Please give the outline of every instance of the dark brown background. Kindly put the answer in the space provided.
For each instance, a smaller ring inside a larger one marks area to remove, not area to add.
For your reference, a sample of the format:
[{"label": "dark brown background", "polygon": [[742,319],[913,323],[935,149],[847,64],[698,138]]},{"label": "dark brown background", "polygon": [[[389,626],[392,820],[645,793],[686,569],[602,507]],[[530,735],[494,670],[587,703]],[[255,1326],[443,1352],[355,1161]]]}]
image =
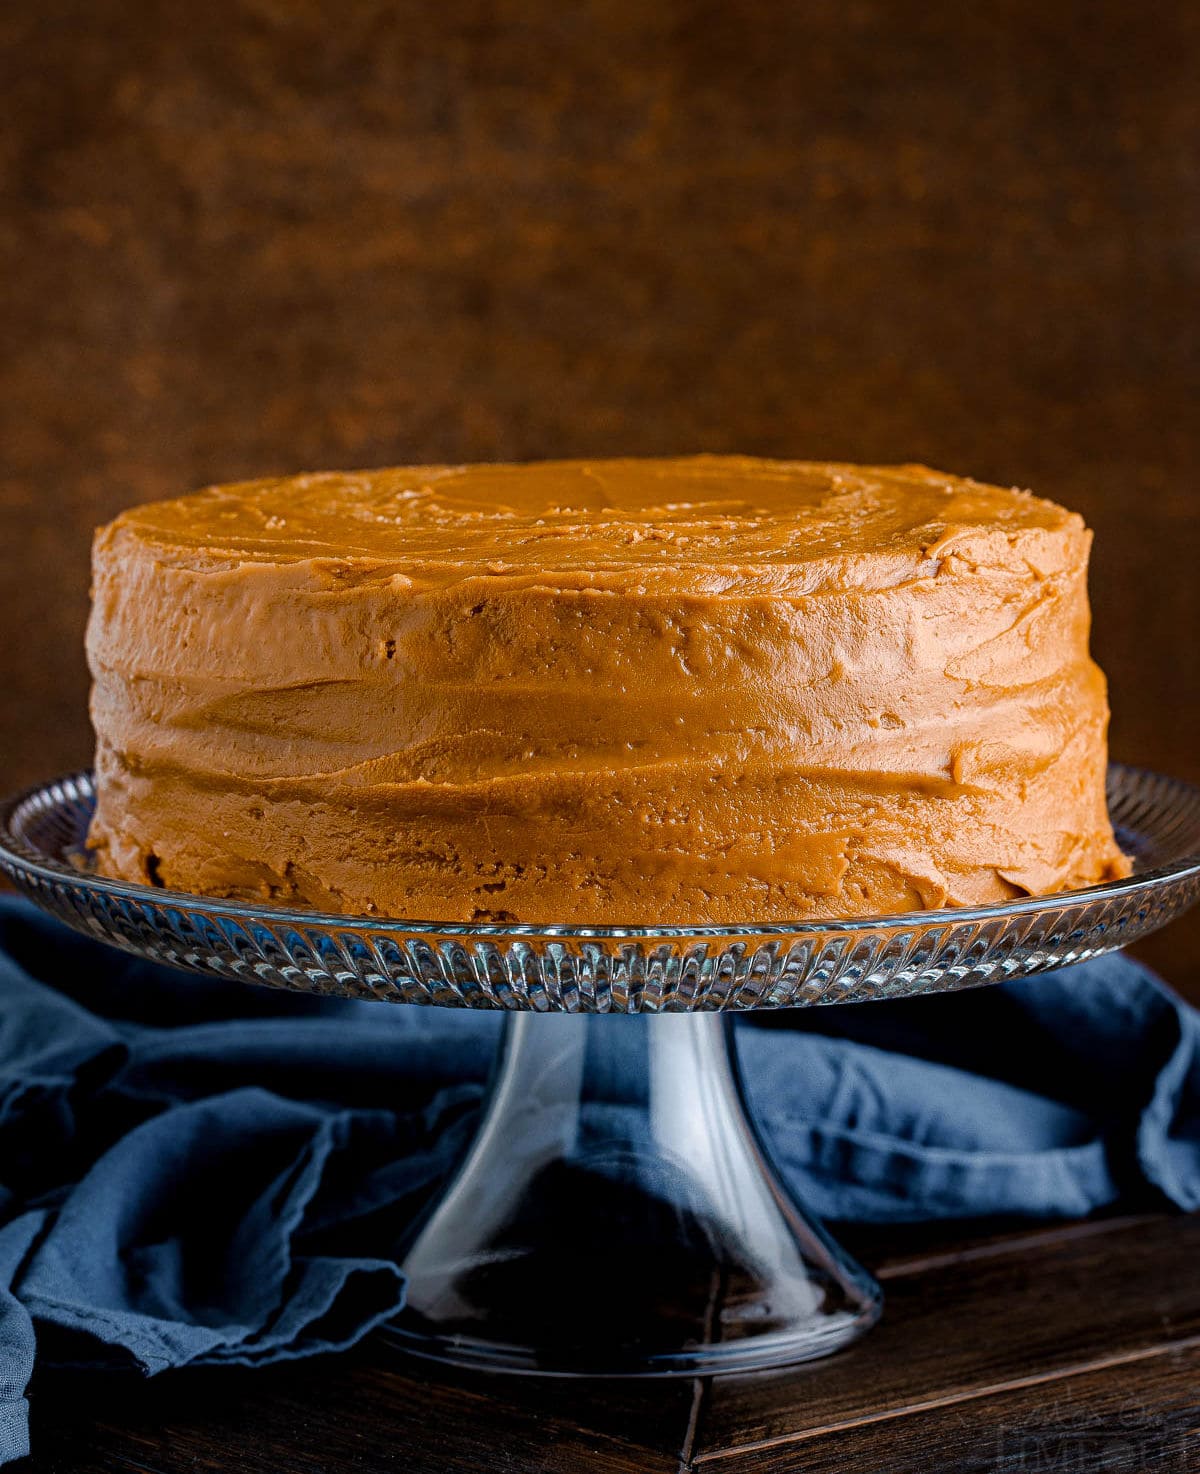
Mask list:
[{"label": "dark brown background", "polygon": [[1197,417],[1200,250],[1200,7],[1190,3],[885,0],[522,0],[489,4],[463,0],[224,0],[205,6],[113,0],[12,0],[3,8],[0,453],[4,474],[2,770],[10,787],[88,758],[82,649],[90,528],[126,504],[237,476],[307,468],[417,460],[715,449],[870,460],[914,460],[1036,489],[1079,508],[1095,527],[1096,650],[1112,676],[1116,754],[1198,778]]}]

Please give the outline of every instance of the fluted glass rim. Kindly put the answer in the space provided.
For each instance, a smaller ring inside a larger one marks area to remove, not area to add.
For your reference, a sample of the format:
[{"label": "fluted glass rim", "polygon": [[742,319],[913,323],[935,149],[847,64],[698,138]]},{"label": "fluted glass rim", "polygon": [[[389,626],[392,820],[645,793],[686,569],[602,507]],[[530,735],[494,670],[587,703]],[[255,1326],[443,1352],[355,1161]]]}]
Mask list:
[{"label": "fluted glass rim", "polygon": [[554,939],[646,941],[757,938],[799,938],[837,933],[865,936],[919,923],[923,927],[1017,919],[1060,907],[1129,900],[1151,895],[1165,883],[1200,877],[1200,786],[1128,764],[1112,762],[1108,770],[1109,795],[1127,788],[1159,787],[1172,795],[1190,825],[1182,852],[1165,863],[1139,870],[1136,854],[1132,876],[1079,889],[1060,891],[1002,902],[865,916],[689,925],[637,925],[518,922],[454,922],[332,912],[227,899],[108,878],[33,845],[24,834],[24,819],[52,805],[93,801],[96,793],[94,774],[85,768],[26,788],[0,802],[0,868],[15,880],[69,885],[83,891],[101,893],[137,905],[201,907],[212,916],[270,924],[333,928],[344,933],[396,930],[411,936],[487,940]]}]

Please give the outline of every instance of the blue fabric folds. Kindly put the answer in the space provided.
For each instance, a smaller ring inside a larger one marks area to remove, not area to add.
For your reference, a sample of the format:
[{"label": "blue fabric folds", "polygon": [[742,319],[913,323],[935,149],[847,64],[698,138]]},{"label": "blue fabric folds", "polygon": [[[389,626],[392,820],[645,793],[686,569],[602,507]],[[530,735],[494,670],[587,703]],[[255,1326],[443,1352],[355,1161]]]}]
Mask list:
[{"label": "blue fabric folds", "polygon": [[[311,999],[199,978],[138,962],[66,930],[14,898],[0,899],[0,1463],[26,1452],[25,1389],[37,1351],[48,1360],[135,1367],[148,1374],[196,1362],[253,1365],[345,1347],[396,1312],[403,1302],[403,1278],[387,1250],[468,1141],[500,1024],[496,1015]],[[1073,1216],[1118,1204],[1200,1206],[1200,1016],[1139,965],[1116,956],[1030,980],[939,998],[764,1015],[739,1022],[739,1051],[750,1095],[782,1173],[805,1202],[830,1219],[884,1222],[997,1215]]]}]

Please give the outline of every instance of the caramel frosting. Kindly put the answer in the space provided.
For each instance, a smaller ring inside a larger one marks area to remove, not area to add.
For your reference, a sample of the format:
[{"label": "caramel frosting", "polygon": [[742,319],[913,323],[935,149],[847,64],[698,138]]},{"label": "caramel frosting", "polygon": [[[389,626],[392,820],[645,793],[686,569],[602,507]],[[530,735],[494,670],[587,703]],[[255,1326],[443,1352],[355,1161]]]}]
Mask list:
[{"label": "caramel frosting", "polygon": [[247,482],[130,510],[96,534],[89,645],[100,796],[91,837],[104,873],[187,891],[416,919],[671,925],[852,916],[1000,900],[1089,884],[1127,873],[1105,811],[1106,689],[1088,651],[1087,530],[1080,518],[1043,499],[926,470],[696,456],[684,459],[404,468]]}]

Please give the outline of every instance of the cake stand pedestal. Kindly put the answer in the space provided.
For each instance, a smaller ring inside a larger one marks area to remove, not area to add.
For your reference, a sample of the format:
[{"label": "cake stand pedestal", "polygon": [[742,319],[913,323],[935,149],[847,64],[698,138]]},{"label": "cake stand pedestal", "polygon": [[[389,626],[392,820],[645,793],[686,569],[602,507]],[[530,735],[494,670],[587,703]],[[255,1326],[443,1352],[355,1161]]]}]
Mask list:
[{"label": "cake stand pedestal", "polygon": [[882,1307],[879,1287],[792,1200],[774,1175],[744,1105],[728,1013],[683,1013],[614,1017],[525,1013],[509,1017],[486,1114],[465,1162],[403,1256],[409,1303],[392,1334],[408,1350],[460,1365],[539,1373],[702,1374],[786,1365],[829,1353],[874,1323]]},{"label": "cake stand pedestal", "polygon": [[454,1178],[397,1255],[409,1277],[408,1303],[391,1335],[409,1351],[459,1365],[538,1374],[666,1375],[749,1371],[789,1365],[831,1352],[870,1326],[880,1313],[879,1288],[789,1196],[771,1170],[744,1104],[732,1047],[731,1016],[736,1011],[901,997],[997,982],[1078,962],[1132,942],[1178,915],[1200,895],[1200,789],[1114,764],[1107,795],[1119,842],[1136,863],[1133,877],[1084,890],[989,906],[877,918],[734,926],[594,927],[443,923],[337,916],[193,896],[106,879],[91,873],[84,843],[95,796],[90,775],[78,773],[0,804],[0,867],[42,907],[86,933],[141,957],[247,982],[334,996],[510,1011],[497,1071],[478,1135]]}]

